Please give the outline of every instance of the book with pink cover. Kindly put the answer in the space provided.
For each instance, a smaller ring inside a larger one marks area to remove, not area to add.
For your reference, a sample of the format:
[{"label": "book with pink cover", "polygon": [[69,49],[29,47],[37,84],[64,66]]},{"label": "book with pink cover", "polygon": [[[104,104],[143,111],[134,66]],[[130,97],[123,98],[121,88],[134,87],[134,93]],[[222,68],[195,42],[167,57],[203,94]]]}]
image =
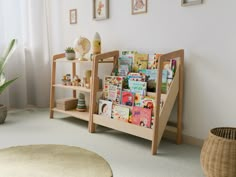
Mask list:
[{"label": "book with pink cover", "polygon": [[131,120],[132,124],[134,124],[145,127],[150,128],[151,126],[151,109],[148,109],[134,106],[132,109],[132,116]]},{"label": "book with pink cover", "polygon": [[121,104],[129,106],[134,106],[134,101],[135,97],[134,93],[133,93],[129,91],[123,91],[122,93],[122,97]]}]

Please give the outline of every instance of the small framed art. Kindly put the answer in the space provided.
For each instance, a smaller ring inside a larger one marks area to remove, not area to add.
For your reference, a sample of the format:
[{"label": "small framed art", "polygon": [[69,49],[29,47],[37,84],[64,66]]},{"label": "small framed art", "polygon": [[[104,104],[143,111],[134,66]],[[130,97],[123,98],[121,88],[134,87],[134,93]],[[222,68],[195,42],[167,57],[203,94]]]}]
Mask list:
[{"label": "small framed art", "polygon": [[132,12],[133,16],[135,14],[147,13],[147,1],[149,0],[132,0]]},{"label": "small framed art", "polygon": [[71,9],[70,12],[70,24],[77,24],[77,9]]},{"label": "small framed art", "polygon": [[203,2],[203,0],[181,0],[181,4],[183,7],[188,6],[202,4]]},{"label": "small framed art", "polygon": [[109,0],[93,0],[93,19],[96,20],[101,20],[108,19],[109,17]]}]

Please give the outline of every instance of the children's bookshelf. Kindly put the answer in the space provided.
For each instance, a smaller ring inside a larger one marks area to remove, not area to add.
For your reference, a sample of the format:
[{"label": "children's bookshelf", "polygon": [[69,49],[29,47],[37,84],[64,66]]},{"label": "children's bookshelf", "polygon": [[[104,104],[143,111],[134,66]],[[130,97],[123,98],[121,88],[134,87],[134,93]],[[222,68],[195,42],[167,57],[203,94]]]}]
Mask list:
[{"label": "children's bookshelf", "polygon": [[[176,133],[176,143],[179,144],[182,142],[182,125],[183,93],[183,81],[184,59],[184,50],[179,50],[177,51],[171,52],[160,56],[158,60],[158,68],[156,86],[156,92],[147,92],[147,96],[148,95],[155,97],[154,120],[153,125],[154,123],[153,129],[139,126],[129,123],[110,118],[106,118],[98,114],[98,106],[97,95],[99,91],[99,84],[98,69],[99,64],[110,63],[114,66],[112,72],[118,69],[118,65],[119,51],[113,51],[97,55],[93,57],[92,78],[92,84],[90,100],[90,105],[89,126],[89,130],[92,134],[97,130],[95,125],[99,125],[130,134],[139,137],[149,140],[152,142],[151,152],[153,155],[157,153],[157,149],[159,145],[164,132],[167,129]],[[161,93],[163,62],[167,61],[172,59],[176,59],[176,69],[175,74],[167,93],[163,95]],[[176,101],[177,101],[178,105],[177,118],[177,123],[175,127],[167,125],[171,112]],[[164,103],[162,107],[160,107],[161,97],[164,98]]]},{"label": "children's bookshelf", "polygon": [[79,61],[78,59],[72,60],[68,60],[65,58],[65,54],[64,53],[62,54],[58,54],[53,56],[52,62],[51,79],[50,98],[50,118],[53,118],[54,116],[54,112],[58,112],[66,114],[83,120],[88,121],[89,121],[89,118],[91,109],[88,109],[84,112],[80,112],[74,109],[72,110],[64,110],[56,108],[55,103],[55,89],[64,89],[72,91],[73,96],[71,97],[76,98],[77,96],[77,91],[87,93],[91,94],[90,93],[91,91],[92,90],[85,87],[77,86],[72,86],[64,85],[61,83],[56,83],[56,78],[57,64],[63,64],[67,63],[73,66],[72,67],[71,72],[72,70],[72,79],[76,74],[76,64],[92,63],[92,61]]}]

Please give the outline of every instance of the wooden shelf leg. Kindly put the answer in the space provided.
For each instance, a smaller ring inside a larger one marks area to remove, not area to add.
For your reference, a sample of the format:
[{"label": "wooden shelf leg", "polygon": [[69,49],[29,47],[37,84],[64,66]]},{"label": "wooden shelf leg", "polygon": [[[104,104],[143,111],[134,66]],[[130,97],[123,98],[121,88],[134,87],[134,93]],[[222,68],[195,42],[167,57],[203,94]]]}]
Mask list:
[{"label": "wooden shelf leg", "polygon": [[183,108],[183,88],[184,80],[183,82],[184,78],[184,51],[182,51],[182,54],[180,60],[180,74],[179,87],[178,100],[178,104],[177,121],[177,133],[176,142],[177,144],[181,144],[182,142],[182,124]]},{"label": "wooden shelf leg", "polygon": [[55,84],[56,70],[56,62],[54,62],[55,58],[53,58],[52,66],[51,77],[51,81],[50,96],[50,118],[52,119],[54,115],[54,111],[53,110],[54,106],[55,92],[55,87],[52,86]]},{"label": "wooden shelf leg", "polygon": [[[73,79],[76,74],[76,63],[72,63],[72,78],[70,79],[74,80]],[[76,95],[76,90],[73,90],[73,98],[77,98],[76,97],[77,93]]]}]

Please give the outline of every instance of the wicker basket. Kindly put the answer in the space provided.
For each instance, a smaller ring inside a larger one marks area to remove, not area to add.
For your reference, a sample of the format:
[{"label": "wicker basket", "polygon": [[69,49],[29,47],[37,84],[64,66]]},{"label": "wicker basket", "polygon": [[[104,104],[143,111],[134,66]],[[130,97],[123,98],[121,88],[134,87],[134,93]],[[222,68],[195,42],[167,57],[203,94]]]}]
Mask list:
[{"label": "wicker basket", "polygon": [[210,131],[208,137],[205,141],[201,152],[201,164],[204,172],[207,177],[236,177],[236,128],[215,128]]}]

